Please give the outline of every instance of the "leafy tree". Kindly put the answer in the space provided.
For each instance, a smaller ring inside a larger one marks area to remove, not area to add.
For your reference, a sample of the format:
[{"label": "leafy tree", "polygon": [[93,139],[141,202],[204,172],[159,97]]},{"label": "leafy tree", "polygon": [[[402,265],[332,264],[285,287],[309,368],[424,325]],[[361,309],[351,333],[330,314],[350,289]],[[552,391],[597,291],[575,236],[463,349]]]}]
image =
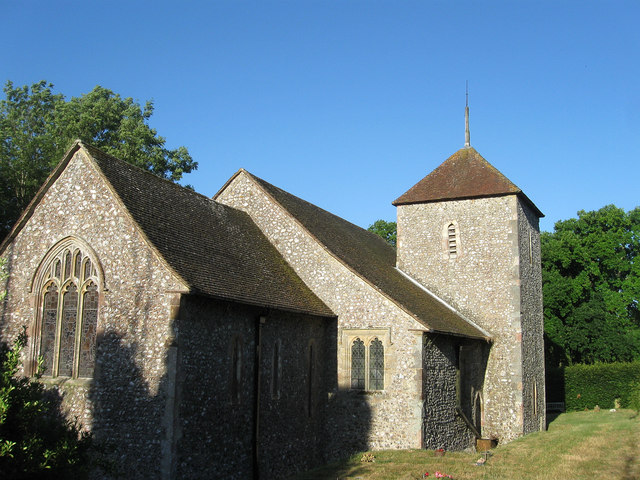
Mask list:
[{"label": "leafy tree", "polygon": [[165,145],[165,139],[149,126],[148,122],[153,112],[153,102],[147,101],[143,107],[131,98],[125,98],[98,85],[90,92],[66,101],[63,95],[54,93],[52,84],[42,81],[30,86],[16,87],[9,80],[4,87],[5,99],[0,101],[0,239],[7,233],[48,175],[75,139],[79,138],[119,158],[146,169],[162,177],[176,181],[198,167],[186,148],[168,149]]},{"label": "leafy tree", "polygon": [[[93,439],[87,432],[81,432],[76,424],[68,421],[61,416],[59,406],[60,397],[53,391],[46,391],[41,383],[19,375],[20,355],[27,342],[27,336],[24,328],[10,349],[5,345],[0,346],[0,478],[26,479],[37,478],[80,478],[85,477],[89,467],[89,450]],[[4,259],[0,257],[0,284],[7,278]],[[0,293],[0,302],[4,299],[6,293],[3,289]]]},{"label": "leafy tree", "polygon": [[557,222],[553,233],[544,232],[541,239],[545,329],[547,345],[552,347],[550,353],[556,365],[563,364],[627,361],[640,357],[640,312],[638,306],[640,295],[640,264],[634,260],[640,252],[640,207],[628,212],[610,205],[591,212],[579,211],[578,218]]},{"label": "leafy tree", "polygon": [[26,334],[24,330],[16,340],[12,348],[3,347],[0,351],[0,477],[16,479],[49,478],[81,478],[86,476],[89,463],[89,450],[91,443],[91,437],[88,433],[80,431],[77,425],[64,419],[60,414],[59,405],[60,397],[53,391],[46,391],[41,383],[18,375],[21,351],[26,344]]},{"label": "leafy tree", "polygon": [[58,142],[62,141],[66,144],[67,140],[62,140],[56,127],[56,111],[64,101],[62,95],[52,94],[51,85],[41,81],[30,88],[26,86],[16,88],[8,81],[4,89],[6,100],[0,100],[0,237],[4,236],[50,172],[55,161],[60,159]]},{"label": "leafy tree", "polygon": [[368,227],[368,230],[378,235],[387,241],[391,245],[395,247],[397,240],[397,226],[396,222],[388,222],[384,220],[380,219]]},{"label": "leafy tree", "polygon": [[[27,338],[24,328],[10,349],[5,345],[0,346],[0,478],[24,479],[41,478],[80,478],[86,476],[89,465],[89,449],[93,439],[87,432],[81,432],[76,424],[68,421],[61,416],[59,406],[60,396],[53,390],[48,392],[38,380],[40,372],[36,375],[36,381],[19,375],[19,369],[21,352],[26,344]],[[0,257],[0,283],[8,277],[4,268],[5,260]],[[2,291],[0,295],[0,302],[4,299],[6,292]]]}]

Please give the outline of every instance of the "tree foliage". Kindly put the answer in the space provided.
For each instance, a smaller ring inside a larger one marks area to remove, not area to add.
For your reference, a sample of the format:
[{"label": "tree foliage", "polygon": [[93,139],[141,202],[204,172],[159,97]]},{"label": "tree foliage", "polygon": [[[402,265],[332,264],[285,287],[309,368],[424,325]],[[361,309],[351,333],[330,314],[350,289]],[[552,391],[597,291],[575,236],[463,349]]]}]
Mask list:
[{"label": "tree foliage", "polygon": [[66,100],[62,94],[54,93],[52,84],[42,81],[29,86],[16,87],[9,80],[4,87],[5,99],[0,100],[0,239],[5,235],[74,140],[80,139],[124,160],[148,170],[162,177],[176,181],[198,167],[186,148],[168,149],[165,144],[165,139],[147,124],[154,110],[152,101],[147,101],[143,107],[131,98],[124,98],[108,89],[97,86],[89,93]]},{"label": "tree foliage", "polygon": [[610,204],[596,211],[579,211],[578,218],[557,222],[553,233],[544,232],[541,239],[545,329],[547,344],[547,353],[554,365],[603,362],[630,361],[640,357],[640,312],[638,306],[640,295],[640,264],[634,260],[640,252],[640,208],[627,212]]},{"label": "tree foliage", "polygon": [[388,242],[391,245],[395,247],[397,240],[397,226],[396,222],[388,222],[384,220],[380,219],[368,227],[368,230],[378,235]]},{"label": "tree foliage", "polygon": [[0,349],[0,477],[16,479],[49,478],[81,478],[86,476],[89,464],[89,451],[91,444],[91,437],[87,432],[82,432],[76,424],[68,421],[61,416],[59,406],[60,398],[55,391],[47,391],[41,383],[19,375],[20,354],[26,343],[26,334],[23,330],[16,340],[12,348],[4,347]]}]

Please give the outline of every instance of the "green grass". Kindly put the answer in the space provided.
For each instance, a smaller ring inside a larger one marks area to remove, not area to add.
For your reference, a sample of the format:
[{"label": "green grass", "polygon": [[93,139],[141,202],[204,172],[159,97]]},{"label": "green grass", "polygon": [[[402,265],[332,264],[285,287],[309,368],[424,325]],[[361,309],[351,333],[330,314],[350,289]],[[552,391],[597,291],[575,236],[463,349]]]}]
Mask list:
[{"label": "green grass", "polygon": [[640,480],[640,417],[629,410],[620,410],[616,412],[602,411],[574,412],[560,415],[550,425],[548,431],[531,434],[492,450],[493,454],[484,466],[473,465],[482,456],[474,452],[447,452],[444,457],[435,457],[434,452],[422,450],[374,451],[375,461],[371,463],[361,463],[362,453],[354,455],[348,459],[296,476],[295,480],[352,479],[390,480],[419,479],[428,471],[430,480],[436,471],[451,475],[455,480],[472,479],[589,479],[600,478],[626,480]]}]

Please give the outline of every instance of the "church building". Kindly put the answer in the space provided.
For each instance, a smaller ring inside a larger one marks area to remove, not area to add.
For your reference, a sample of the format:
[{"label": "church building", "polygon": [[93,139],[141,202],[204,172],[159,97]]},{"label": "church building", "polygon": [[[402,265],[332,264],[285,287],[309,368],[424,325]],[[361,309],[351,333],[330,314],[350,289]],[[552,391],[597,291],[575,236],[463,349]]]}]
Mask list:
[{"label": "church building", "polygon": [[34,375],[40,357],[44,368],[43,382],[60,393],[65,413],[92,432],[116,470],[97,472],[97,476],[158,479],[277,479],[362,450],[415,448],[457,450],[474,447],[477,438],[487,438],[503,443],[545,427],[545,405],[539,211],[530,199],[467,144],[393,202],[397,209],[397,248],[375,235],[241,169],[211,199],[160,178],[79,141],[72,145],[0,247],[9,276],[0,287],[8,293],[0,308],[0,340],[9,344],[26,325],[29,338],[24,364],[25,374]]}]

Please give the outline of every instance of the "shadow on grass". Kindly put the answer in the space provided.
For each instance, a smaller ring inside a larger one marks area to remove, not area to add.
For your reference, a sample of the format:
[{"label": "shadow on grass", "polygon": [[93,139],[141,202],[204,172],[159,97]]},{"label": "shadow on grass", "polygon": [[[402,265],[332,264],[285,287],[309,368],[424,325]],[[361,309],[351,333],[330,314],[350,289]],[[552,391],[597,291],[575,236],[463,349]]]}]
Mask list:
[{"label": "shadow on grass", "polygon": [[366,479],[371,472],[367,466],[370,465],[359,461],[363,453],[359,452],[350,456],[304,472],[299,473],[288,480],[325,480],[330,479],[345,480]]},{"label": "shadow on grass", "polygon": [[634,458],[632,455],[628,455],[625,459],[624,469],[621,476],[621,480],[638,480],[638,476],[634,472]]},{"label": "shadow on grass", "polygon": [[546,428],[548,429],[551,423],[555,421],[562,413],[560,412],[548,412],[546,416]]}]

